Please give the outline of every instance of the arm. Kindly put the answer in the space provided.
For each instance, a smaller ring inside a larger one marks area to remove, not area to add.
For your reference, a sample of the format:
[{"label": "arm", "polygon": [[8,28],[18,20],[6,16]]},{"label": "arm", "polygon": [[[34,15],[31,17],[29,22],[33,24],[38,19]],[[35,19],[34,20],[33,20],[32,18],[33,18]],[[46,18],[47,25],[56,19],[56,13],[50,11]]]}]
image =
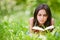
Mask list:
[{"label": "arm", "polygon": [[30,33],[32,33],[33,22],[34,18],[32,16],[29,20],[30,27],[29,28]]},{"label": "arm", "polygon": [[54,25],[54,18],[52,18],[51,21],[51,25]]}]

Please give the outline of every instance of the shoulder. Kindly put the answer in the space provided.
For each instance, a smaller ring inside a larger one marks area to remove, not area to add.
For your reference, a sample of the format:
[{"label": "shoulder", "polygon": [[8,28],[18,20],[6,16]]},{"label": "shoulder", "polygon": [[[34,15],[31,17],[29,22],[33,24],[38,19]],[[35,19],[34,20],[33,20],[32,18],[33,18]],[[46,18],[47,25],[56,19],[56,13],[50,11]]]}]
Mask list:
[{"label": "shoulder", "polygon": [[54,18],[52,18],[51,21],[51,25],[54,25]]},{"label": "shoulder", "polygon": [[51,21],[54,21],[54,18],[52,18]]},{"label": "shoulder", "polygon": [[29,19],[29,23],[32,24],[34,20],[34,17],[32,17]]},{"label": "shoulder", "polygon": [[34,17],[32,17],[28,20],[33,21],[34,19]]}]

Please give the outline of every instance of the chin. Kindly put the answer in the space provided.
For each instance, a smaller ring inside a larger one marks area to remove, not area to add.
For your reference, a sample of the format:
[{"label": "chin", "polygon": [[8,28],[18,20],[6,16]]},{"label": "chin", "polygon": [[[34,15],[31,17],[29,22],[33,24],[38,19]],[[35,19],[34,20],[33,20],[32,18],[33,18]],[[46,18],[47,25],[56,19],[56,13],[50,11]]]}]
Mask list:
[{"label": "chin", "polygon": [[45,23],[41,23],[39,24],[43,24]]}]

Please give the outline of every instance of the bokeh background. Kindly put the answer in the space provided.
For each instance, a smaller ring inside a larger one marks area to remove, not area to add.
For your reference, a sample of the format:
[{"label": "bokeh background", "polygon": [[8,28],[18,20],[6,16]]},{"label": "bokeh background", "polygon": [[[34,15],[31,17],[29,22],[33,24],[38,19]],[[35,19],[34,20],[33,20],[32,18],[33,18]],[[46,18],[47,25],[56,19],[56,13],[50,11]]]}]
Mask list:
[{"label": "bokeh background", "polygon": [[50,8],[52,13],[52,17],[54,18],[54,24],[56,33],[53,35],[49,34],[48,33],[47,40],[60,40],[60,0],[0,0],[0,40],[40,40],[40,38],[36,37],[35,36],[31,37],[28,35],[29,29],[29,18],[33,17],[34,11],[37,6],[38,5],[43,3],[47,4]]}]

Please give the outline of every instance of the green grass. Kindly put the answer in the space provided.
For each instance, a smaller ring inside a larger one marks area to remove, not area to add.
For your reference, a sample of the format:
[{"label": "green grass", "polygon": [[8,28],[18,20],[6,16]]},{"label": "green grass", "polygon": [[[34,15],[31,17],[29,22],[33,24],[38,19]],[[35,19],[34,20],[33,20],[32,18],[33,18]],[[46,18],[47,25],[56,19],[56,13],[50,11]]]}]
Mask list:
[{"label": "green grass", "polygon": [[[25,15],[23,16],[22,14],[20,17],[19,16],[15,17],[15,15],[13,15],[12,17],[5,16],[4,18],[2,18],[1,22],[0,22],[0,40],[42,40],[40,38],[39,39],[37,35],[34,35],[32,37],[27,34],[28,31],[29,31],[29,23],[28,22],[29,22],[29,17]],[[57,27],[55,28],[57,33],[54,34],[54,35],[51,35],[50,33],[47,33],[46,37],[47,36],[47,40],[60,40],[60,36],[59,35],[60,35],[60,30],[59,29],[60,28],[58,24],[60,24],[58,23],[59,20],[56,19],[56,21],[57,23],[56,24],[55,27]],[[19,17],[19,18],[18,17]],[[15,19],[16,19],[16,20]]]},{"label": "green grass", "polygon": [[[29,6],[28,7],[26,6],[26,8],[25,8],[25,4],[21,6],[21,5],[17,7],[16,7],[16,9],[14,9],[15,6],[14,5],[10,5],[12,7],[9,9],[9,8],[7,8],[7,4],[6,5],[7,1],[5,1],[6,3],[3,3],[4,5],[3,7],[2,4],[0,3],[1,4],[0,7],[1,7],[0,13],[1,15],[0,15],[0,40],[42,40],[38,37],[38,35],[35,34],[34,33],[32,37],[29,35],[28,31],[29,32],[29,18],[30,18],[30,14],[29,13],[31,13],[31,9],[28,8]],[[54,26],[55,26],[55,31],[57,32],[54,35],[52,35],[49,33],[46,34],[47,40],[60,40],[60,16],[58,12],[57,13],[53,14],[53,18],[55,19],[55,23]],[[4,7],[5,9],[2,8]],[[14,10],[12,10],[13,8]],[[20,9],[19,8],[20,8]],[[19,9],[19,10],[18,9]],[[25,12],[26,11],[26,12]],[[58,13],[58,14],[57,13]]]}]

